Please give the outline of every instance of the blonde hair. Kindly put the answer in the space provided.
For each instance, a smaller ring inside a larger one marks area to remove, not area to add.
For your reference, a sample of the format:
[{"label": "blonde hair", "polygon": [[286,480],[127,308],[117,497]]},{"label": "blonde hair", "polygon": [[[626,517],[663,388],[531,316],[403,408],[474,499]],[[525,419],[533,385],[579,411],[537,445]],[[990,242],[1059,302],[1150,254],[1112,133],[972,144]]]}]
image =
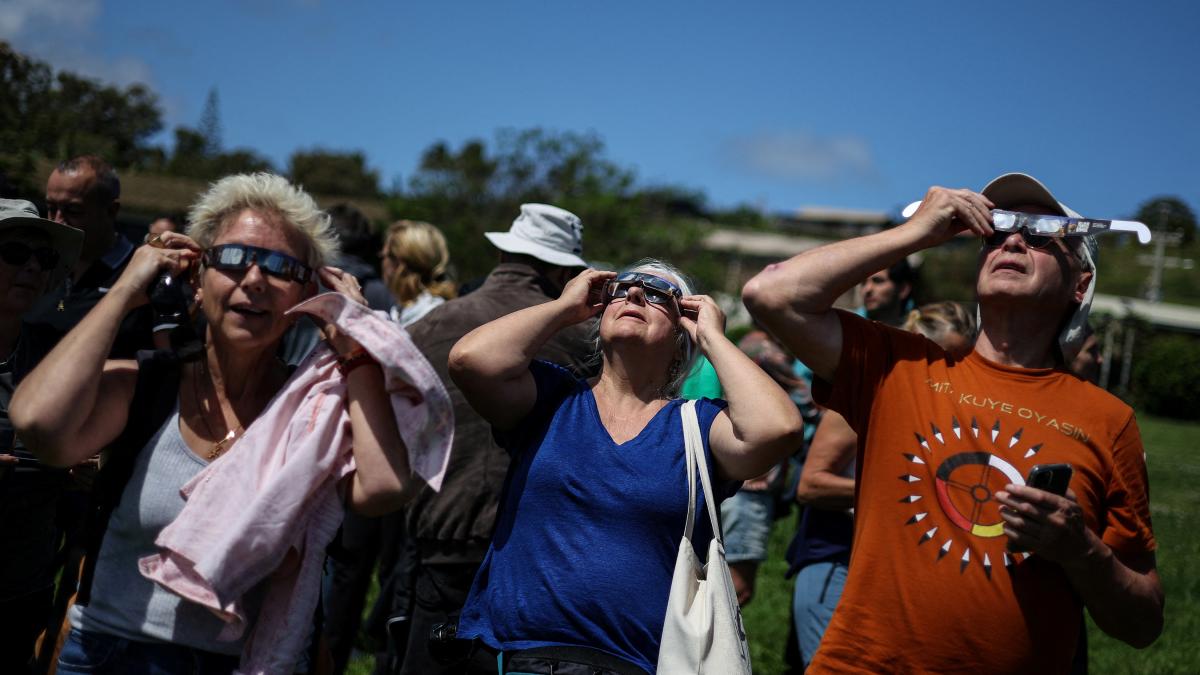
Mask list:
[{"label": "blonde hair", "polygon": [[339,249],[338,237],[330,222],[330,217],[319,209],[314,199],[299,187],[293,185],[281,176],[261,172],[227,176],[213,183],[191,208],[187,233],[204,249],[210,248],[222,231],[238,214],[247,209],[278,218],[295,229],[308,244],[305,259],[307,265],[316,270],[335,258]]},{"label": "blonde hair", "polygon": [[448,278],[449,254],[445,237],[437,227],[427,222],[400,220],[390,226],[385,237],[384,254],[392,257],[396,263],[396,268],[390,279],[385,280],[393,296],[401,303],[409,302],[426,290],[433,295],[447,299],[457,297],[456,285]]},{"label": "blonde hair", "polygon": [[902,327],[906,331],[918,333],[936,342],[947,334],[953,332],[962,335],[970,344],[976,338],[976,325],[973,317],[960,303],[945,301],[927,304],[910,311]]}]

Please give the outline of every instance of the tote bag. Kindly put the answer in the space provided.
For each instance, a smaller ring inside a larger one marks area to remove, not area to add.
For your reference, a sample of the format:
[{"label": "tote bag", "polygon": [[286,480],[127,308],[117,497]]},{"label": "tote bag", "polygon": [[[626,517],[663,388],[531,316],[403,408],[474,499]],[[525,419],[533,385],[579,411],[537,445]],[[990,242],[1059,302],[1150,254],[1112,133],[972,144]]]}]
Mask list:
[{"label": "tote bag", "polygon": [[[727,563],[694,401],[688,401],[681,408],[688,477],[688,513],[676,563],[664,623],[657,668],[659,674],[735,675],[751,673],[749,650],[738,603]],[[696,487],[697,473],[700,478],[713,534],[705,564],[701,563],[691,541],[695,519]]]}]

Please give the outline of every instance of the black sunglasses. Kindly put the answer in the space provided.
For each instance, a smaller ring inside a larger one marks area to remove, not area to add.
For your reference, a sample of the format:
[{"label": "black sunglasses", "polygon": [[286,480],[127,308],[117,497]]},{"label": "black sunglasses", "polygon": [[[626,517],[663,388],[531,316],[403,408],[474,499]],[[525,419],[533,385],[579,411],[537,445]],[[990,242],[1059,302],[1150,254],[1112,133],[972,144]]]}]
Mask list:
[{"label": "black sunglasses", "polygon": [[295,281],[304,284],[312,278],[312,269],[298,259],[283,253],[269,249],[241,244],[225,244],[209,248],[204,255],[205,264],[215,269],[230,271],[243,271],[255,264],[265,273],[278,278]]},{"label": "black sunglasses", "polygon": [[648,274],[636,272],[624,272],[605,284],[603,300],[606,305],[616,299],[622,299],[627,297],[629,290],[635,286],[642,288],[646,301],[652,304],[663,305],[669,304],[673,300],[677,306],[682,294],[681,289],[663,278]]},{"label": "black sunglasses", "polygon": [[[1026,227],[1021,227],[1014,232],[1019,232],[1026,245],[1031,248],[1044,249],[1053,245],[1054,241],[1062,238],[1052,236],[1033,234]],[[995,230],[992,235],[985,238],[985,246],[993,248],[1002,246],[1008,238],[1014,231],[1007,231]]]},{"label": "black sunglasses", "polygon": [[0,257],[5,263],[17,267],[27,264],[31,257],[35,259],[42,270],[51,270],[56,267],[61,255],[55,250],[49,247],[32,247],[25,243],[18,241],[9,241],[0,244]]}]

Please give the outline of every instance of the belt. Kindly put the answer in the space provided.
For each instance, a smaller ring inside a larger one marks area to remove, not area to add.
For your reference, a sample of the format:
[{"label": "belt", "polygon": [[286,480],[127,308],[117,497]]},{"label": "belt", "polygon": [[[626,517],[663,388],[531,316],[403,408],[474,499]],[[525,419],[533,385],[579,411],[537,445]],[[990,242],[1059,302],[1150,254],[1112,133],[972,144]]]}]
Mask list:
[{"label": "belt", "polygon": [[603,651],[591,648],[574,646],[546,646],[523,650],[496,652],[498,673],[508,675],[647,675],[646,671],[623,659]]}]

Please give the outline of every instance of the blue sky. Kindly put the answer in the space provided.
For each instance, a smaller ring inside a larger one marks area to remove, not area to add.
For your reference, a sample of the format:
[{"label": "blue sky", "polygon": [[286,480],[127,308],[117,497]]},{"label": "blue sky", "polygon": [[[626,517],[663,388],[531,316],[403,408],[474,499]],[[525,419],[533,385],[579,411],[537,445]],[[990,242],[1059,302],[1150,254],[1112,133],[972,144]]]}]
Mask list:
[{"label": "blue sky", "polygon": [[1023,169],[1045,181],[1065,203],[1093,218],[1127,215],[1146,197],[1175,193],[1200,210],[1200,8],[1192,2],[646,2],[369,2],[317,0],[161,2],[94,0],[4,0],[0,5],[0,39],[53,64],[119,83],[144,81],[160,94],[168,127],[197,124],[208,89],[218,88],[225,147],[249,146],[283,166],[295,148],[362,149],[387,182],[412,174],[422,150],[437,140],[492,139],[495,129],[532,127],[597,133],[606,141],[609,158],[636,171],[642,183],[671,183],[704,190],[716,206],[746,202],[776,211],[815,206],[892,210],[918,197],[932,184],[978,188],[1000,172]]}]

